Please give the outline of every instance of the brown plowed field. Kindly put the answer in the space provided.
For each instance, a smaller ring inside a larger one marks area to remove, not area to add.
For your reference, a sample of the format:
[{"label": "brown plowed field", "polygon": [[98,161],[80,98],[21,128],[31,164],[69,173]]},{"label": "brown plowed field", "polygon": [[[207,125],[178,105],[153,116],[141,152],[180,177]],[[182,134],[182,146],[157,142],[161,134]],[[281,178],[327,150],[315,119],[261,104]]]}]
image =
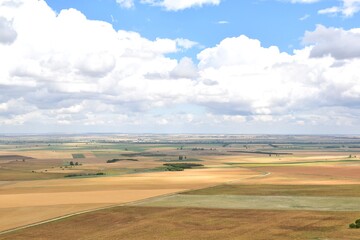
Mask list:
[{"label": "brown plowed field", "polygon": [[64,240],[73,239],[84,240],[97,239],[159,240],[178,239],[216,240],[220,239],[255,240],[266,240],[313,239],[352,240],[359,239],[359,231],[355,229],[349,229],[348,224],[360,216],[360,212],[332,212],[298,211],[250,210],[201,209],[183,208],[128,207],[119,207],[85,214],[23,230],[6,235],[0,236],[1,240],[14,240],[40,239],[47,240],[53,239]]}]

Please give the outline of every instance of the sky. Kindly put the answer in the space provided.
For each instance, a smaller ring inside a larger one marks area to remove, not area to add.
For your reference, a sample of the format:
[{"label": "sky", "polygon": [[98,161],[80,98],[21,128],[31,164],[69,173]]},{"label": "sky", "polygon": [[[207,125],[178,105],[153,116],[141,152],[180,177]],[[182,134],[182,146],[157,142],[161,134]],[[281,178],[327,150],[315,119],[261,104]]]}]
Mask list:
[{"label": "sky", "polygon": [[0,133],[203,133],[262,134],[360,134],[360,0],[114,0],[0,0]]}]

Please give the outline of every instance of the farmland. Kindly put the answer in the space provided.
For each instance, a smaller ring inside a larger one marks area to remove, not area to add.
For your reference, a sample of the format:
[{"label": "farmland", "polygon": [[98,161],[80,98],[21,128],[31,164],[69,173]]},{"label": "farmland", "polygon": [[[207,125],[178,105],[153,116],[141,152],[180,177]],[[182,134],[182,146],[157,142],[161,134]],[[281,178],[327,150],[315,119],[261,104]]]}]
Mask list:
[{"label": "farmland", "polygon": [[[305,136],[199,135],[67,135],[61,136],[4,136],[0,138],[0,232],[0,239],[26,239],[37,236],[41,239],[66,239],[87,231],[86,237],[78,235],[77,239],[97,239],[112,238],[135,239],[189,239],[249,239],[285,239],[293,238],[302,239],[355,239],[360,233],[355,229],[348,229],[348,224],[360,217],[360,138],[348,136]],[[258,229],[266,229],[266,234]]]}]

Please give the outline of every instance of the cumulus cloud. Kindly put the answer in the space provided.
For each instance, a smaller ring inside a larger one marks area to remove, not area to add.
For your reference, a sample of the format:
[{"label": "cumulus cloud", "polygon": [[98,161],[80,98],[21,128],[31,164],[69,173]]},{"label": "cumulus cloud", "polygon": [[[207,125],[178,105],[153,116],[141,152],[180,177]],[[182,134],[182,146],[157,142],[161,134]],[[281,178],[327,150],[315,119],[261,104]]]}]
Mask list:
[{"label": "cumulus cloud", "polygon": [[34,129],[38,125],[40,130],[52,128],[45,126],[62,126],[56,129],[81,131],[170,131],[176,129],[198,131],[210,131],[217,129],[231,131],[241,126],[257,131],[266,130],[270,124],[302,128],[308,126],[355,126],[360,124],[360,77],[358,73],[360,46],[358,39],[359,29],[346,30],[319,26],[312,32],[305,33],[304,40],[306,46],[291,53],[283,53],[277,46],[263,47],[260,41],[243,35],[224,39],[215,46],[204,49],[198,54],[196,61],[186,56],[179,60],[169,57],[168,53],[175,53],[194,47],[197,43],[184,39],[145,39],[139,33],[121,30],[117,31],[107,22],[90,20],[76,9],[69,9],[56,13],[46,5],[45,1],[31,0],[19,0],[17,4],[2,5],[0,15],[7,19],[17,34],[16,40],[9,44],[0,44],[0,125],[15,131]]},{"label": "cumulus cloud", "polygon": [[219,5],[221,1],[222,0],[141,0],[141,3],[149,4],[153,6],[159,6],[164,8],[165,10],[170,11],[177,11],[186,9],[194,7],[201,7],[204,5]]},{"label": "cumulus cloud", "polygon": [[304,43],[309,44],[315,44],[311,51],[311,57],[323,57],[329,55],[337,59],[341,60],[360,57],[360,29],[356,29],[346,30],[339,28],[327,28],[319,24],[313,32],[306,32],[303,39]]},{"label": "cumulus cloud", "polygon": [[[330,55],[321,55],[317,58],[312,58],[312,51],[318,47],[322,47],[323,42],[318,43],[318,45],[306,47],[300,50],[296,50],[293,54],[282,53],[275,47],[263,48],[257,40],[250,39],[244,35],[236,38],[225,39],[215,47],[203,50],[198,56],[200,61],[199,66],[200,76],[205,79],[211,79],[219,84],[202,88],[200,93],[196,94],[198,104],[203,104],[214,112],[231,115],[252,116],[253,121],[274,120],[291,112],[297,117],[310,109],[314,111],[327,107],[350,107],[358,106],[359,99],[360,76],[355,69],[360,65],[360,59],[351,59],[339,66],[333,67],[338,60]],[[346,47],[353,49],[353,45]]]}]

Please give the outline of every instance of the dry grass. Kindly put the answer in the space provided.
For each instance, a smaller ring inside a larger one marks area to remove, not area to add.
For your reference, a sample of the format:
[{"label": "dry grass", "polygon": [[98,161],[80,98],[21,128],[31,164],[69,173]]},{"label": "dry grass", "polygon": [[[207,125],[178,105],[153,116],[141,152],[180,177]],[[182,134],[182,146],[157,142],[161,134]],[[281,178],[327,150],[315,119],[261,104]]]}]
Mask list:
[{"label": "dry grass", "polygon": [[266,170],[275,174],[280,173],[291,175],[296,175],[305,176],[309,178],[316,177],[334,178],[341,179],[351,179],[360,180],[360,166],[334,166],[298,166],[294,167],[290,166],[286,167],[285,166],[279,167],[267,167]]},{"label": "dry grass", "polygon": [[260,178],[246,179],[242,181],[241,180],[241,184],[264,184],[287,185],[335,185],[356,184],[360,184],[360,166],[335,165],[331,166],[328,165],[324,166],[315,165],[317,166],[298,166],[280,166],[276,167],[272,166],[264,167],[258,167],[252,168],[261,171],[272,173],[264,178]]},{"label": "dry grass", "polygon": [[38,180],[45,180],[59,178],[63,178],[65,174],[57,173],[51,174],[38,172],[34,173],[30,171],[17,171],[10,169],[6,169],[0,168],[0,181],[25,181],[37,179]]},{"label": "dry grass", "polygon": [[71,152],[62,151],[42,150],[34,150],[30,151],[1,151],[1,155],[12,155],[17,154],[28,157],[39,159],[72,159],[72,157]]},{"label": "dry grass", "polygon": [[25,239],[57,239],[61,240],[76,239],[82,240],[99,239],[144,239],[158,240],[165,239],[200,239],[213,240],[217,239],[258,240],[267,240],[274,239],[278,240],[299,239],[325,239],[352,240],[359,239],[359,230],[348,229],[348,224],[360,216],[360,212],[331,212],[297,211],[249,210],[200,209],[127,207],[119,207],[85,214],[23,230],[9,234],[0,236],[2,240]]},{"label": "dry grass", "polygon": [[[11,218],[13,223],[12,227],[22,226],[23,219],[30,219],[32,215],[31,210],[25,211],[21,214],[15,215],[8,211],[2,212],[2,209],[17,208],[27,208],[32,209],[34,206],[40,209],[44,206],[44,212],[50,206],[54,206],[68,204],[72,204],[80,207],[84,204],[101,204],[110,205],[133,201],[175,192],[206,187],[213,185],[222,183],[237,179],[251,177],[259,174],[250,170],[242,169],[197,169],[180,172],[162,172],[142,174],[135,174],[119,177],[86,178],[80,179],[62,179],[43,181],[14,182],[10,184],[0,185],[0,214],[5,218]],[[49,218],[60,216],[64,214],[60,208],[56,211],[52,211],[45,215]],[[5,224],[0,221],[0,229],[6,229]],[[34,218],[34,223],[40,219]],[[77,212],[76,206],[72,211]]]},{"label": "dry grass", "polygon": [[[1,224],[0,231],[13,228],[17,226],[21,226],[31,224],[35,222],[43,221],[54,217],[55,216],[59,216],[75,212],[87,210],[102,207],[108,204],[71,204],[69,205],[61,205],[45,206],[35,207],[37,206],[29,207],[3,208],[0,208],[0,220]],[[18,217],[21,216],[21,218]]]}]

